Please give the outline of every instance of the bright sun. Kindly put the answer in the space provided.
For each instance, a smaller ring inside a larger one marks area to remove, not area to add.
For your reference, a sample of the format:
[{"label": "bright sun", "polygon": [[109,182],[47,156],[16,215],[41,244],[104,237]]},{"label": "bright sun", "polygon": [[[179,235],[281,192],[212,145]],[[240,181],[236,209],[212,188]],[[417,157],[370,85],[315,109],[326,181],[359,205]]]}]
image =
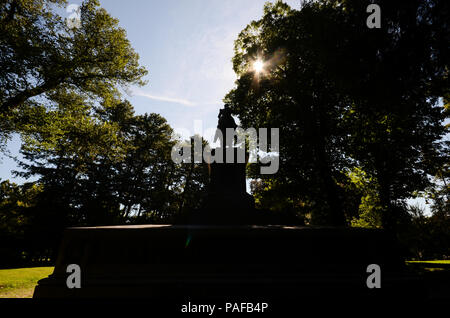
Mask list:
[{"label": "bright sun", "polygon": [[260,60],[256,60],[253,64],[253,68],[256,73],[261,73],[263,71],[264,63]]}]

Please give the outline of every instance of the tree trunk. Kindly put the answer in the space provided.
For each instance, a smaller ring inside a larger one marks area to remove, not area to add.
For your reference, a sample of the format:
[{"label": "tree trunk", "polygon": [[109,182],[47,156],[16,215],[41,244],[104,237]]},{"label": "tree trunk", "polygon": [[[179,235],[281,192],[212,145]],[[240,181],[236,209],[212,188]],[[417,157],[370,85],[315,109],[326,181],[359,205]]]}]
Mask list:
[{"label": "tree trunk", "polygon": [[313,145],[314,149],[314,156],[316,159],[316,168],[319,170],[317,174],[319,178],[320,191],[324,191],[324,198],[326,202],[322,203],[326,207],[319,221],[322,225],[341,226],[345,226],[345,218],[342,203],[339,194],[340,190],[333,179],[332,172],[332,168],[330,164],[330,160],[326,152],[326,144],[325,137],[322,130],[322,125],[324,125],[323,115],[321,112],[320,106],[314,105],[311,110],[311,115],[313,124],[312,129],[315,142]]}]

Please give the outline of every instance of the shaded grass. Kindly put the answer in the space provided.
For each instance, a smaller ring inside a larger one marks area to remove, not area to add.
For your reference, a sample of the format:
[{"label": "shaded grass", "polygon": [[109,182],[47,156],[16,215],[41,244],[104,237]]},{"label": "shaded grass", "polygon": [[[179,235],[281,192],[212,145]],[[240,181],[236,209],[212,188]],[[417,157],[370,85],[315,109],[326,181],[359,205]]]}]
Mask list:
[{"label": "shaded grass", "polygon": [[450,272],[450,260],[429,260],[427,261],[406,261],[406,264],[410,267],[415,269],[419,272],[441,272],[439,271],[446,272]]},{"label": "shaded grass", "polygon": [[0,269],[0,298],[28,298],[32,297],[37,281],[50,275],[53,271],[54,267],[34,267],[30,268],[6,269]]},{"label": "shaded grass", "polygon": [[430,260],[428,261],[407,261],[407,263],[411,263],[415,264],[413,263],[434,264],[450,264],[450,260]]}]

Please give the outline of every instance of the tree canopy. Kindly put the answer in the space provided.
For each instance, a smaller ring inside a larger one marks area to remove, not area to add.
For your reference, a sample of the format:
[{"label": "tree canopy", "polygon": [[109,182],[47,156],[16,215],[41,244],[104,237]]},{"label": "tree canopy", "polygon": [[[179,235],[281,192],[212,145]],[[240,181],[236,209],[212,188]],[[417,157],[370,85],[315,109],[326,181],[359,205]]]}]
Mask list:
[{"label": "tree canopy", "polygon": [[80,9],[80,23],[78,27],[73,27],[56,12],[57,7],[66,6],[67,2],[63,0],[12,0],[3,2],[0,8],[0,39],[1,55],[0,66],[2,70],[0,77],[0,112],[5,113],[20,106],[34,97],[43,95],[51,100],[53,91],[60,89],[73,89],[87,97],[98,97],[102,99],[111,95],[116,96],[118,85],[143,84],[142,77],[148,72],[138,64],[138,55],[131,46],[124,30],[118,26],[118,20],[110,16],[99,4],[97,0],[84,1]]},{"label": "tree canopy", "polygon": [[[345,224],[351,221],[353,201],[346,190],[352,182],[351,172],[359,168],[370,181],[385,228],[394,228],[404,210],[406,199],[427,188],[445,149],[442,139],[448,131],[443,122],[448,116],[448,108],[442,107],[442,99],[448,101],[448,47],[445,43],[449,43],[448,6],[445,1],[379,1],[382,14],[381,29],[371,29],[366,26],[368,1],[335,1],[305,2],[300,10],[294,10],[284,3],[266,4],[264,14],[260,20],[251,22],[240,34],[235,43],[234,69],[238,77],[235,88],[229,92],[225,99],[245,127],[280,127],[280,172],[273,176],[261,176],[253,172],[252,177],[262,179],[267,186],[258,188],[273,191],[277,188],[298,211],[306,206],[311,213],[311,222],[318,224]],[[255,61],[263,61],[262,72],[256,72],[252,66]]]}]

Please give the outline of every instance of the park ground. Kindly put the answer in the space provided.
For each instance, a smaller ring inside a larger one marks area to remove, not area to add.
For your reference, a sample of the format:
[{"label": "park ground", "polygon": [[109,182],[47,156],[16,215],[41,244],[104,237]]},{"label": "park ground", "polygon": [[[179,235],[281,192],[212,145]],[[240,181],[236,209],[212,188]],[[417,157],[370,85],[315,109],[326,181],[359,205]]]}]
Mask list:
[{"label": "park ground", "polygon": [[[52,273],[54,268],[52,267],[32,267],[28,268],[0,269],[0,298],[31,298],[33,295],[34,289],[38,281],[39,280],[46,277]],[[450,260],[434,260],[432,261],[411,261],[407,262],[408,266],[412,266],[419,268],[423,271],[430,271],[428,272],[449,270]]]},{"label": "park ground", "polygon": [[0,270],[0,298],[31,298],[33,295],[34,289],[37,283],[37,281],[50,275],[53,271],[53,267],[33,267],[29,268],[3,269]]}]

